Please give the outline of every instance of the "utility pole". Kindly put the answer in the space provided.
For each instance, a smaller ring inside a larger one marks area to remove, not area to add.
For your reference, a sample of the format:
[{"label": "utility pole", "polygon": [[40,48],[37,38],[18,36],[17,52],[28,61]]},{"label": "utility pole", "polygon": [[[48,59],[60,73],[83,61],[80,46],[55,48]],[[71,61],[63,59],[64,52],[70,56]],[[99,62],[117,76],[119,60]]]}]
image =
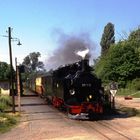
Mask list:
[{"label": "utility pole", "polygon": [[12,95],[12,112],[15,113],[15,103],[14,90],[14,84],[13,77],[14,79],[13,73],[13,69],[12,58],[12,54],[11,41],[12,37],[11,36],[11,27],[8,27],[8,35],[9,49],[10,63],[10,73],[11,71],[10,78],[10,95]]},{"label": "utility pole", "polygon": [[16,87],[18,98],[18,104],[19,114],[21,111],[21,104],[20,93],[21,95],[20,86],[20,79],[19,74],[20,70],[19,72],[19,66],[17,66],[17,58],[15,58],[16,70]]}]

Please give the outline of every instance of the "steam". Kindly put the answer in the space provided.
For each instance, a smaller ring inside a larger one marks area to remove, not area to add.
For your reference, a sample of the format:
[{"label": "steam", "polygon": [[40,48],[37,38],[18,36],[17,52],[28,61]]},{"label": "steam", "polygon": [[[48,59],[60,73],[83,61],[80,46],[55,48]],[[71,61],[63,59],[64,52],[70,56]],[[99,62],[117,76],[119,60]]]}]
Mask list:
[{"label": "steam", "polygon": [[62,65],[68,64],[81,60],[81,57],[89,59],[91,56],[93,49],[95,49],[95,44],[91,41],[90,36],[90,34],[86,33],[82,33],[78,35],[69,35],[62,33],[59,32],[58,41],[58,43],[57,41],[58,46],[56,50],[55,49],[53,53],[46,61],[46,66],[47,70],[52,69],[54,69]]},{"label": "steam", "polygon": [[84,59],[87,54],[89,53],[89,49],[85,49],[87,50],[80,51],[79,50],[76,54],[80,56]]}]

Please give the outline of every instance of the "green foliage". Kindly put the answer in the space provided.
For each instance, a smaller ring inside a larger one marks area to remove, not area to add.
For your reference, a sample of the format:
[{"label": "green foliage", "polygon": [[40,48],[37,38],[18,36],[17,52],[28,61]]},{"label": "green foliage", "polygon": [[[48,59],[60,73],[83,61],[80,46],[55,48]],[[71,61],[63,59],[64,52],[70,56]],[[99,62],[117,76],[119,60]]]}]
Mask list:
[{"label": "green foliage", "polygon": [[125,90],[124,88],[120,88],[117,93],[117,95],[126,96],[130,96],[136,98],[140,98],[140,78],[136,78],[136,79],[131,80],[133,81],[128,81]]},{"label": "green foliage", "polygon": [[23,63],[21,64],[25,65],[27,73],[28,72],[34,72],[40,70],[41,70],[45,67],[44,66],[43,62],[39,61],[39,57],[42,55],[38,52],[33,52],[31,53],[25,57]]},{"label": "green foliage", "polygon": [[115,43],[114,30],[114,25],[112,23],[108,23],[105,27],[104,30],[101,40],[100,44],[102,48],[101,49],[101,53],[102,55],[107,53],[108,50],[111,45]]},{"label": "green foliage", "polygon": [[0,113],[0,133],[3,133],[9,130],[16,124],[17,124],[18,116],[17,115],[13,115],[2,113]]},{"label": "green foliage", "polygon": [[133,90],[129,88],[120,88],[119,90],[118,88],[117,95],[125,96],[129,96],[136,92],[136,91]]},{"label": "green foliage", "polygon": [[128,41],[129,42],[132,44],[133,42],[133,46],[135,50],[135,51],[139,53],[139,58],[140,56],[140,28],[138,28],[138,29],[131,32],[129,36]]},{"label": "green foliage", "polygon": [[95,67],[95,71],[100,78],[106,83],[113,80],[114,81],[118,82],[121,87],[122,85],[122,87],[126,85],[127,81],[129,81],[135,78],[139,75],[140,71],[140,66],[139,53],[135,51],[135,50],[132,43],[128,42],[119,42],[118,44],[111,46],[107,54],[108,55],[103,56]]},{"label": "green foliage", "polygon": [[0,62],[0,80],[5,80],[9,79],[10,75],[10,65],[9,65],[5,62]]},{"label": "green foliage", "polygon": [[[105,44],[109,44],[105,42],[110,39],[104,34],[108,32],[109,32],[109,27],[105,26],[104,33],[102,37],[101,44],[100,42],[102,49],[102,54],[106,54],[105,55],[101,55],[96,62],[94,66],[95,71],[98,77],[101,78],[105,85],[106,84],[110,83],[111,80],[118,82],[119,88],[122,87],[127,87],[128,90],[134,92],[140,90],[140,45],[140,28],[131,32],[128,38],[115,44],[111,43],[114,45],[107,45]],[[108,34],[111,38],[111,34],[108,33]],[[113,26],[112,26],[113,28],[115,27]],[[108,46],[110,47],[105,47]],[[103,51],[106,50],[108,51]]]},{"label": "green foliage", "polygon": [[137,78],[133,80],[128,82],[127,84],[127,88],[128,88],[138,91],[136,90],[140,90],[140,78]]},{"label": "green foliage", "polygon": [[117,95],[122,96],[126,97],[124,96],[130,96],[136,98],[140,98],[140,91],[136,91],[135,89],[131,89],[130,87],[126,88],[121,88],[117,91]]},{"label": "green foliage", "polygon": [[130,33],[128,40],[131,41],[139,42],[140,40],[140,28],[139,28],[135,30]]},{"label": "green foliage", "polygon": [[2,95],[1,97],[0,95],[0,111],[3,112],[7,109],[12,105],[12,102],[10,97],[6,95]]},{"label": "green foliage", "polygon": [[30,77],[36,76],[37,73],[40,73],[46,71],[44,70],[44,66],[43,62],[39,61],[39,57],[42,55],[38,52],[33,52],[31,53],[25,57],[23,63],[21,64],[25,66],[25,71],[26,72],[22,73],[22,80],[25,81],[28,79],[30,79]]}]

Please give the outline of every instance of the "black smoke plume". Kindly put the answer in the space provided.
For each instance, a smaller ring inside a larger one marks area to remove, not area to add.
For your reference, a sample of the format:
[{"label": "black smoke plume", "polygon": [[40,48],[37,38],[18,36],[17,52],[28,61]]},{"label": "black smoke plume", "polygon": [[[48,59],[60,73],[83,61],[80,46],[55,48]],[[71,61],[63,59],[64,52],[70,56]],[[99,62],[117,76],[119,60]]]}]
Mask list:
[{"label": "black smoke plume", "polygon": [[89,49],[89,53],[84,57],[86,58],[90,58],[92,54],[93,49],[95,49],[95,45],[90,38],[90,35],[87,33],[82,33],[78,35],[71,35],[61,34],[58,38],[58,45],[59,45],[57,49],[53,52],[52,56],[49,57],[46,61],[46,65],[47,69],[54,69],[62,65],[69,64],[77,61],[83,59],[75,53],[79,52],[77,51],[82,51],[86,49]]}]

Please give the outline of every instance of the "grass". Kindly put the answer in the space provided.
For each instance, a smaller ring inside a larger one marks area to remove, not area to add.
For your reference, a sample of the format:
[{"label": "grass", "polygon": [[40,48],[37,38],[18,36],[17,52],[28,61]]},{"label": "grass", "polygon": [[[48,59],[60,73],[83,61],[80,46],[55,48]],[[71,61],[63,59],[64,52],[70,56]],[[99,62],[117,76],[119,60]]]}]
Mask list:
[{"label": "grass", "polygon": [[140,98],[140,91],[138,91],[133,93],[129,96],[131,96],[135,98]]},{"label": "grass", "polygon": [[127,89],[119,89],[117,93],[117,95],[122,96],[130,96],[134,98],[140,98],[140,91],[138,91]]},{"label": "grass", "polygon": [[16,125],[19,121],[18,122],[19,118],[19,114],[11,114],[13,113],[9,114],[5,113],[0,113],[0,133],[3,133],[8,131]]},{"label": "grass", "polygon": [[5,113],[7,110],[11,108],[12,102],[11,97],[7,95],[1,95],[0,98],[0,133],[2,133],[6,132],[16,125],[18,121],[19,117],[19,114],[18,114],[14,113],[16,114],[10,113]]},{"label": "grass", "polygon": [[12,101],[10,96],[6,95],[1,95],[0,98],[0,111],[3,112],[7,109],[10,108],[11,104],[12,106]]}]

